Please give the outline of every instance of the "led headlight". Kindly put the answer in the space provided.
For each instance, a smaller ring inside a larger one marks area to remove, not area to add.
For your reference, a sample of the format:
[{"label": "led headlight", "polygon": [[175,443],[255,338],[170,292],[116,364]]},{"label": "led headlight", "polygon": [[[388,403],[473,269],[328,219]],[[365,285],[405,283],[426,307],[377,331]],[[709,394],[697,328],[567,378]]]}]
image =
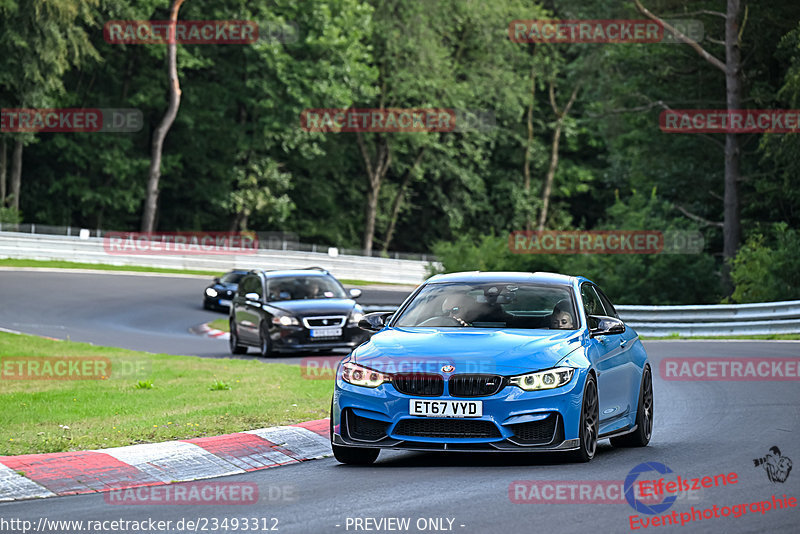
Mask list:
[{"label": "led headlight", "polygon": [[205,291],[205,293],[208,297],[213,298],[217,296],[219,294],[218,293],[214,288],[210,287],[208,287]]},{"label": "led headlight", "polygon": [[517,386],[526,391],[545,390],[560,387],[569,383],[576,369],[567,367],[561,367],[553,369],[511,377],[508,384]]},{"label": "led headlight", "polygon": [[295,317],[287,315],[283,315],[281,316],[274,316],[272,319],[272,323],[276,325],[285,326],[297,326],[300,324],[298,319]]},{"label": "led headlight", "polygon": [[342,379],[347,382],[354,385],[372,388],[376,388],[385,382],[391,381],[391,376],[353,363],[344,363],[342,366]]}]

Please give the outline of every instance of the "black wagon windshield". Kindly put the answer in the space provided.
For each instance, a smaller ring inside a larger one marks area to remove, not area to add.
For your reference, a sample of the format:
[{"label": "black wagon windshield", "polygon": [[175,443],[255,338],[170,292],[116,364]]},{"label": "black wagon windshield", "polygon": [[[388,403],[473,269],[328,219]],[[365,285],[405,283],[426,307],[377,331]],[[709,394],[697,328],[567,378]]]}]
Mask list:
[{"label": "black wagon windshield", "polygon": [[330,276],[284,276],[280,277],[270,277],[268,281],[268,301],[292,300],[338,298],[348,298],[340,284]]},{"label": "black wagon windshield", "polygon": [[460,327],[576,330],[579,325],[569,287],[563,287],[521,283],[481,283],[452,283],[430,284],[423,288],[397,319],[393,326],[404,327]]}]

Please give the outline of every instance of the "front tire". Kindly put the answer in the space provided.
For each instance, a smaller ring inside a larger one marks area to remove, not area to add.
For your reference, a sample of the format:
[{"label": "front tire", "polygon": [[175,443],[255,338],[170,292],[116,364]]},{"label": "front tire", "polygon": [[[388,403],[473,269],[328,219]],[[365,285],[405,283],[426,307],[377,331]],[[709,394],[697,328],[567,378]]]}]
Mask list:
[{"label": "front tire", "polygon": [[232,354],[245,354],[247,351],[247,347],[240,344],[238,333],[236,326],[234,321],[229,321],[229,347]]},{"label": "front tire", "polygon": [[262,357],[270,357],[272,354],[272,346],[268,331],[262,324],[259,333],[259,352]]},{"label": "front tire", "polygon": [[652,377],[650,367],[646,366],[643,374],[639,397],[636,420],[637,429],[633,432],[628,434],[610,439],[611,444],[615,447],[643,447],[648,445],[652,434],[653,422],[653,410],[654,404],[653,400]]},{"label": "front tire", "polygon": [[583,397],[579,429],[579,449],[573,452],[571,456],[573,461],[580,462],[588,462],[594,457],[596,450],[598,438],[599,408],[599,402],[596,381],[593,375],[589,373],[586,383]]}]

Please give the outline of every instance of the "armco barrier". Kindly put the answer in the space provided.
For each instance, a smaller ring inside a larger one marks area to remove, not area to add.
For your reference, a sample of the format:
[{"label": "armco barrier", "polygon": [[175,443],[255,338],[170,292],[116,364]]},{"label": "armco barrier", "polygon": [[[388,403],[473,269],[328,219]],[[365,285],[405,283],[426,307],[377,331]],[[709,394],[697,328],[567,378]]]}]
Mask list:
[{"label": "armco barrier", "polygon": [[102,264],[217,271],[222,272],[233,268],[244,269],[256,268],[273,269],[299,268],[317,266],[326,268],[337,278],[408,284],[418,284],[425,279],[428,262],[374,257],[341,255],[335,257],[322,253],[260,249],[257,253],[244,254],[184,255],[136,255],[108,254],[103,247],[103,238],[93,236],[83,240],[76,236],[59,236],[9,232],[0,232],[0,258],[14,258],[40,260],[52,260]]},{"label": "armco barrier", "polygon": [[616,307],[620,317],[641,335],[655,337],[669,336],[677,333],[682,337],[691,336],[767,335],[776,334],[800,333],[800,300],[791,301],[730,305],[646,306],[621,305]]}]

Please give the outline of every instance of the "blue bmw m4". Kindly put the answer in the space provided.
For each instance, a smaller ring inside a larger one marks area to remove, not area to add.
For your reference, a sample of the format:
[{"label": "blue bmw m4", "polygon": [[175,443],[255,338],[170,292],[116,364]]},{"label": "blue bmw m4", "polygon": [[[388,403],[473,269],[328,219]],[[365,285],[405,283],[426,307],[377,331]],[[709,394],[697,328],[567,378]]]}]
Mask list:
[{"label": "blue bmw m4", "polygon": [[622,322],[608,298],[589,279],[549,273],[469,272],[433,276],[414,291],[394,314],[376,313],[366,315],[359,326],[377,332],[338,365],[331,412],[331,442],[336,460],[349,464],[367,464],[375,461],[381,449],[432,451],[564,452],[581,463],[592,459],[599,439],[609,438],[614,446],[639,447],[648,445],[653,427],[652,376],[646,353],[635,331]]}]

